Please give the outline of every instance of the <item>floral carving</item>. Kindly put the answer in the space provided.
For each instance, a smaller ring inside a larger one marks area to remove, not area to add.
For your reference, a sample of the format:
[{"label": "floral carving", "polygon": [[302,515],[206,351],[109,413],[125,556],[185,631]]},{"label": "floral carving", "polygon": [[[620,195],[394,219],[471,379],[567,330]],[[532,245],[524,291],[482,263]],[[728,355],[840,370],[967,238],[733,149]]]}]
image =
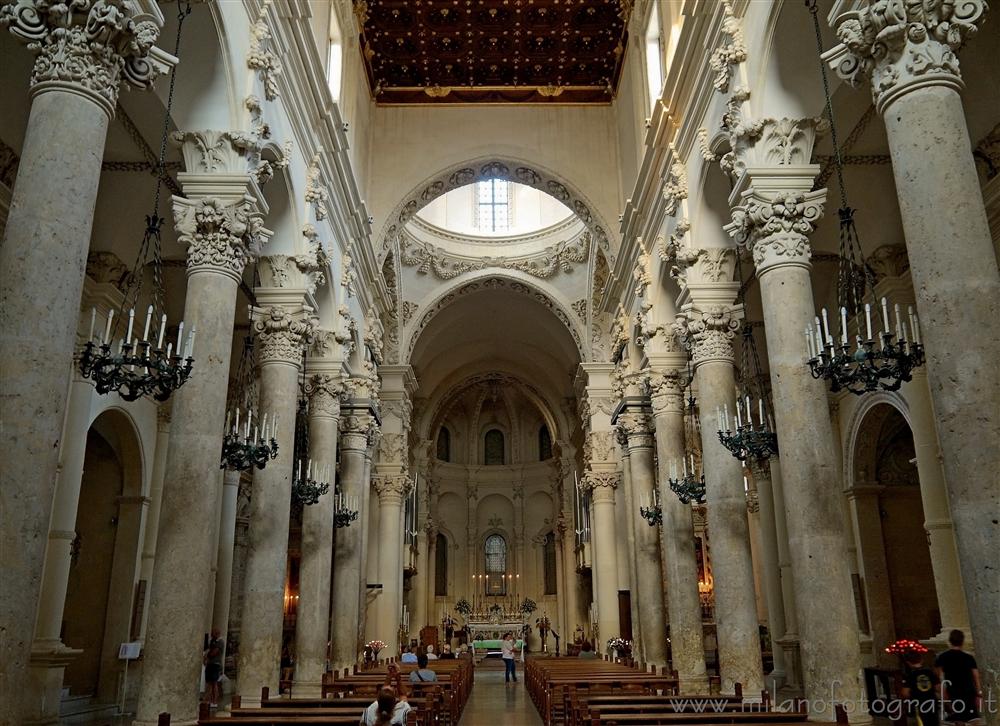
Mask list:
[{"label": "floral carving", "polygon": [[688,182],[685,165],[676,159],[672,164],[662,191],[666,204],[664,208],[664,214],[668,216],[674,216],[677,212],[680,202],[688,198]]},{"label": "floral carving", "polygon": [[641,247],[643,241],[639,238],[640,251],[637,257],[636,265],[633,271],[633,277],[636,282],[635,294],[638,298],[644,296],[647,288],[652,284],[652,276],[650,272],[651,260],[651,255]]},{"label": "floral carving", "polygon": [[402,310],[402,323],[404,326],[408,324],[418,309],[419,304],[408,301],[404,301],[401,306]]},{"label": "floral carving", "polygon": [[372,484],[381,502],[393,501],[397,502],[401,501],[403,497],[409,490],[409,479],[407,475],[403,474],[384,475],[380,474],[372,477]]},{"label": "floral carving", "polygon": [[109,283],[113,285],[120,291],[124,292],[131,283],[131,271],[125,263],[112,252],[104,251],[92,251],[88,253],[86,268],[86,275],[97,283]]},{"label": "floral carving", "polygon": [[176,131],[171,134],[172,143],[180,146],[185,160],[185,167],[188,172],[213,174],[217,173],[244,172],[248,169],[247,156],[253,154],[260,155],[257,140],[251,135],[242,131],[198,130],[200,131]]},{"label": "floral carving", "polygon": [[586,461],[593,462],[606,462],[613,461],[614,444],[613,433],[610,431],[593,431],[587,437],[586,444],[589,451],[589,456]]},{"label": "floral carving", "polygon": [[377,364],[383,363],[383,325],[376,311],[372,309],[365,315],[364,326],[365,330],[363,338]]},{"label": "floral carving", "polygon": [[676,369],[670,369],[663,371],[650,372],[648,382],[650,393],[650,398],[654,414],[667,413],[682,413],[684,403],[684,390],[687,383],[686,376],[683,371]]},{"label": "floral carving", "polygon": [[328,265],[327,257],[320,241],[318,232],[312,224],[305,224],[302,233],[305,240],[305,251],[293,257],[293,261],[305,278],[305,288],[310,294],[314,293],[317,287],[322,286],[325,282],[325,271]]},{"label": "floral carving", "polygon": [[258,72],[264,85],[265,98],[269,101],[273,101],[279,97],[277,78],[282,73],[282,67],[277,55],[269,48],[271,36],[266,17],[271,4],[271,0],[264,0],[257,18],[250,30],[251,35],[250,44],[247,55],[247,67]]},{"label": "floral carving", "polygon": [[730,37],[728,41],[716,48],[709,60],[710,67],[716,74],[712,84],[717,91],[724,93],[728,91],[733,66],[745,61],[747,57],[747,51],[742,30],[740,23],[734,15],[730,0],[723,0],[723,6],[724,18],[722,22],[722,33]]},{"label": "floral carving", "polygon": [[794,193],[778,193],[766,199],[752,192],[744,196],[743,203],[733,208],[733,221],[724,228],[736,240],[737,244],[751,250],[758,272],[775,265],[791,263],[802,264],[807,263],[811,252],[808,238],[822,214],[825,197],[825,189],[816,192]]},{"label": "floral carving", "polygon": [[326,205],[330,195],[321,180],[320,154],[316,153],[313,157],[307,170],[306,177],[305,201],[309,204],[313,205],[315,214],[317,220],[324,220],[328,213]]},{"label": "floral carving", "polygon": [[208,268],[224,272],[239,278],[250,255],[259,251],[262,216],[249,201],[242,200],[230,205],[217,198],[183,199],[174,197],[175,228],[180,242],[186,245],[188,254],[187,263],[189,270]]},{"label": "floral carving", "polygon": [[347,296],[352,297],[356,296],[356,286],[357,274],[354,269],[353,259],[349,254],[345,253],[342,258],[342,264],[343,266],[341,278],[341,286],[345,289]]},{"label": "floral carving", "polygon": [[739,329],[743,311],[742,306],[710,305],[700,309],[693,308],[677,315],[677,326],[692,351],[692,362],[696,365],[704,362],[721,360],[731,362],[735,360],[733,341],[735,334]]},{"label": "floral carving", "polygon": [[305,391],[309,399],[310,414],[335,418],[339,416],[340,408],[340,400],[344,389],[340,377],[327,374],[315,374],[306,381]]},{"label": "floral carving", "polygon": [[585,298],[575,301],[571,306],[582,323],[586,324],[587,314],[587,300]]},{"label": "floral carving", "polygon": [[74,0],[68,3],[49,0],[8,0],[0,9],[0,25],[8,28],[14,36],[22,40],[36,57],[30,81],[32,87],[45,83],[55,82],[72,84],[96,97],[109,115],[114,114],[121,78],[138,87],[148,88],[158,73],[148,54],[159,36],[159,27],[150,20],[135,22],[124,0]]},{"label": "floral carving", "polygon": [[262,364],[270,362],[284,362],[299,365],[301,361],[303,347],[312,342],[312,337],[316,324],[310,309],[303,306],[293,312],[283,306],[276,305],[256,310],[257,316],[253,324],[254,331],[260,344],[260,360]]},{"label": "floral carving", "polygon": [[378,449],[379,459],[379,464],[405,462],[406,458],[406,436],[401,433],[383,433]]}]

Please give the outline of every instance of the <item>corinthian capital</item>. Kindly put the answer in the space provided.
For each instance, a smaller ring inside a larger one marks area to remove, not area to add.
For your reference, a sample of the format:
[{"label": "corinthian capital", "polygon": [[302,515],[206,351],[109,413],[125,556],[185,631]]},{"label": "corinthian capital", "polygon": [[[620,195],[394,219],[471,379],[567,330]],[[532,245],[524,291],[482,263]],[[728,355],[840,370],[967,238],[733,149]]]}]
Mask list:
[{"label": "corinthian capital", "polygon": [[787,265],[810,266],[811,249],[808,237],[812,232],[823,213],[826,190],[808,191],[773,192],[752,187],[743,193],[741,203],[732,209],[732,222],[723,228],[741,245],[751,251],[758,274],[762,274],[770,268]]},{"label": "corinthian capital", "polygon": [[619,416],[617,422],[619,435],[624,438],[624,445],[630,450],[641,448],[651,448],[653,444],[653,438],[654,428],[651,416],[647,412],[633,411]]},{"label": "corinthian capital", "polygon": [[74,0],[70,2],[54,2],[50,0],[8,0],[0,8],[0,25],[8,28],[14,36],[25,42],[36,57],[30,81],[33,94],[62,87],[81,92],[100,106],[109,116],[113,116],[122,77],[131,84],[145,88],[150,86],[159,70],[148,56],[159,35],[159,27],[150,20],[135,22],[125,0]]},{"label": "corinthian capital", "polygon": [[974,34],[988,7],[986,0],[936,0],[932,2],[915,2],[911,0],[869,0],[861,9],[842,14],[835,23],[837,35],[847,48],[847,55],[838,59],[837,73],[855,86],[870,78],[877,110],[882,114],[893,100],[915,88],[931,85],[944,85],[960,90],[963,85],[956,53],[970,36]]},{"label": "corinthian capital", "polygon": [[619,484],[620,480],[620,476],[617,472],[611,471],[589,471],[584,474],[583,481],[584,488],[589,490],[594,501],[599,502],[614,501],[615,491]]},{"label": "corinthian capital", "polygon": [[403,496],[409,491],[409,480],[407,475],[403,474],[393,474],[391,475],[376,475],[372,477],[372,482],[381,503],[394,502],[398,503],[402,501]]},{"label": "corinthian capital", "polygon": [[310,411],[311,415],[333,418],[339,417],[340,407],[340,398],[343,391],[343,385],[340,377],[327,374],[314,374],[306,381],[305,391],[309,399]]},{"label": "corinthian capital", "polygon": [[684,391],[687,383],[685,371],[678,369],[666,369],[668,370],[652,372],[649,379],[650,397],[654,415],[664,413],[682,413],[684,404]]},{"label": "corinthian capital", "polygon": [[262,216],[251,201],[246,198],[233,202],[213,197],[193,198],[174,197],[174,219],[179,241],[186,245],[188,254],[187,263],[189,275],[198,272],[214,272],[231,276],[238,281],[251,254],[260,248],[263,228]]},{"label": "corinthian capital", "polygon": [[692,352],[692,361],[695,366],[712,361],[735,362],[733,340],[739,328],[743,313],[742,305],[730,305],[714,304],[705,306],[690,305],[676,317],[679,334],[690,344]]},{"label": "corinthian capital", "polygon": [[315,323],[311,308],[301,305],[294,307],[280,305],[273,305],[266,308],[256,308],[254,312],[257,317],[254,322],[254,330],[261,345],[260,360],[262,365],[273,363],[283,363],[297,366],[301,363],[303,348],[310,342]]}]

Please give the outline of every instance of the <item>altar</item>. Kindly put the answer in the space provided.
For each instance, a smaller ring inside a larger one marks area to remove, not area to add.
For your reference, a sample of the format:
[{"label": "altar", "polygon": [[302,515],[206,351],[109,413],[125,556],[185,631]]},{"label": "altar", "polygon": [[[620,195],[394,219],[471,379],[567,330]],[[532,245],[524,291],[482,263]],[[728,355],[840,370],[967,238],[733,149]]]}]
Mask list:
[{"label": "altar", "polygon": [[522,636],[525,625],[524,621],[511,619],[498,622],[491,620],[477,620],[469,619],[466,624],[472,642],[480,640],[501,639],[508,631],[516,637]]}]

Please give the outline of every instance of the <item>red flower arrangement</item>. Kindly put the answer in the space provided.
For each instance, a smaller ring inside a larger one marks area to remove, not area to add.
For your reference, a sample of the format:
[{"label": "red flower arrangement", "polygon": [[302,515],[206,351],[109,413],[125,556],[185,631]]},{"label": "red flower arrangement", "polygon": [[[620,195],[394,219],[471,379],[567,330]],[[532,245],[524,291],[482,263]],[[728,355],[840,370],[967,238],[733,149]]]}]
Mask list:
[{"label": "red flower arrangement", "polygon": [[885,648],[885,653],[903,656],[909,653],[918,653],[923,654],[929,652],[927,647],[916,641],[908,639],[900,639]]}]

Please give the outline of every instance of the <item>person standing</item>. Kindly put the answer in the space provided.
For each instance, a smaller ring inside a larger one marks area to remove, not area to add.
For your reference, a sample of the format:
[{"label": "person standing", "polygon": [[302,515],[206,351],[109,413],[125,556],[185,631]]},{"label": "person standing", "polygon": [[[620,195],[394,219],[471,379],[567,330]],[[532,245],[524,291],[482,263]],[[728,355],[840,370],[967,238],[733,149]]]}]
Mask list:
[{"label": "person standing", "polygon": [[514,658],[514,642],[512,634],[509,630],[504,636],[501,645],[501,655],[505,665],[505,682],[517,682],[516,671],[516,662]]},{"label": "person standing", "polygon": [[949,637],[950,648],[938,655],[935,664],[942,688],[942,696],[945,701],[949,721],[956,724],[976,723],[980,718],[980,702],[982,694],[977,663],[974,657],[963,650],[964,636],[963,631],[956,629],[950,632]]},{"label": "person standing", "polygon": [[917,726],[938,726],[939,722],[938,708],[940,680],[934,670],[923,665],[923,653],[911,650],[906,653],[904,657],[906,668],[902,693],[903,700],[908,702],[916,719]]},{"label": "person standing", "polygon": [[205,655],[206,700],[212,708],[217,708],[221,695],[221,679],[223,672],[225,641],[220,637],[220,630],[216,627],[211,630],[211,635]]}]

